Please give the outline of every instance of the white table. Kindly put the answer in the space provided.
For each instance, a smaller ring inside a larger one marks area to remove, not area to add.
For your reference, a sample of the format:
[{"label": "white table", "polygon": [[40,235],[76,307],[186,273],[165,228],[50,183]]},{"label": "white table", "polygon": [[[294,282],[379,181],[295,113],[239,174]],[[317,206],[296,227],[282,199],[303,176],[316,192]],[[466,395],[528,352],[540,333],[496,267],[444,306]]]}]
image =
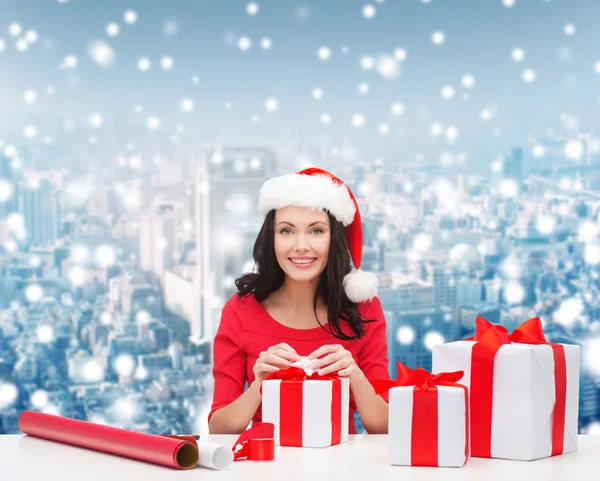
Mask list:
[{"label": "white table", "polygon": [[[591,481],[600,479],[600,435],[579,436],[579,452],[528,462],[471,458],[463,468],[434,468],[389,466],[387,462],[387,435],[351,435],[348,443],[323,449],[276,447],[274,462],[236,461],[228,471],[215,471],[199,467],[186,471],[182,471],[97,452],[23,435],[0,435],[0,479],[8,481],[28,481],[47,478],[65,481],[118,481],[219,480],[268,481],[272,480],[307,481],[333,480],[340,481],[375,479],[401,481],[415,480],[540,481]],[[238,436],[214,435],[208,437],[212,442],[231,447]]]}]

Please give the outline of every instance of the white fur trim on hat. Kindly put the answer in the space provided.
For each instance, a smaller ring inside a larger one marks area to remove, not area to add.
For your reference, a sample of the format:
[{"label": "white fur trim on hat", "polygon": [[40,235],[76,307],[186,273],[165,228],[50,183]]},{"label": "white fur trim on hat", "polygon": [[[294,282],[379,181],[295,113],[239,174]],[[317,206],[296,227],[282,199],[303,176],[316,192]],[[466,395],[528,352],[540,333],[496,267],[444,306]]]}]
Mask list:
[{"label": "white fur trim on hat", "polygon": [[339,184],[329,177],[322,175],[289,174],[270,179],[265,182],[260,190],[258,209],[263,218],[273,209],[277,209],[292,205],[303,207],[327,209],[331,214],[345,226],[351,224],[355,215],[356,207],[345,184]]},{"label": "white fur trim on hat", "polygon": [[343,282],[346,295],[351,301],[357,303],[369,300],[376,296],[379,282],[378,278],[374,273],[354,269],[344,277]]}]

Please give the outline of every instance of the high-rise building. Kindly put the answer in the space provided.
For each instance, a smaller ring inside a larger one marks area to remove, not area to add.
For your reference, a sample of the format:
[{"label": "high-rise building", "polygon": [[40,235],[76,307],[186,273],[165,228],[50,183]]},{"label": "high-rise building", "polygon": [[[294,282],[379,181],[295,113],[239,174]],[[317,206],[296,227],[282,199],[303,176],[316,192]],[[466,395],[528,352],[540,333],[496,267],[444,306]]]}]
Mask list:
[{"label": "high-rise building", "polygon": [[276,174],[277,162],[275,154],[271,150],[260,148],[225,148],[210,151],[199,160],[196,187],[196,257],[199,295],[198,299],[197,318],[192,321],[192,336],[204,339],[213,337],[220,320],[220,313],[224,303],[236,290],[233,280],[240,276],[246,262],[252,258],[252,247],[261,226],[261,220],[257,211],[259,192],[264,182]]},{"label": "high-rise building", "polygon": [[0,153],[0,180],[7,183],[12,191],[10,197],[4,202],[0,202],[0,221],[12,213],[18,211],[18,182],[16,181],[16,177],[11,166],[11,159],[5,156]]},{"label": "high-rise building", "polygon": [[434,288],[434,304],[436,308],[446,307],[447,308],[455,308],[457,304],[457,272],[456,268],[449,266],[445,266],[442,262],[432,261],[425,264],[427,275],[427,281],[433,284]]},{"label": "high-rise building", "polygon": [[161,203],[154,206],[143,214],[140,219],[140,231],[139,235],[140,251],[140,267],[144,271],[153,273],[163,284],[164,280],[165,271],[174,265],[173,255],[176,241],[176,232],[177,216],[175,204],[167,203]]},{"label": "high-rise building", "polygon": [[522,180],[523,174],[523,148],[513,148],[510,155],[505,156],[503,162],[503,167],[502,169],[503,177],[507,178],[511,178],[518,181]]},{"label": "high-rise building", "polygon": [[53,245],[60,235],[61,209],[58,192],[52,183],[47,180],[43,179],[37,183],[27,186],[20,191],[19,200],[19,211],[22,215],[24,219],[24,225],[27,236],[26,241],[28,245]]},{"label": "high-rise building", "polygon": [[431,343],[440,341],[449,342],[458,339],[460,329],[458,317],[447,309],[430,309],[416,309],[396,312],[392,319],[385,317],[392,330],[388,333],[389,371],[393,379],[396,375],[396,362],[401,362],[411,368],[421,367],[431,372],[432,365],[431,354]]}]

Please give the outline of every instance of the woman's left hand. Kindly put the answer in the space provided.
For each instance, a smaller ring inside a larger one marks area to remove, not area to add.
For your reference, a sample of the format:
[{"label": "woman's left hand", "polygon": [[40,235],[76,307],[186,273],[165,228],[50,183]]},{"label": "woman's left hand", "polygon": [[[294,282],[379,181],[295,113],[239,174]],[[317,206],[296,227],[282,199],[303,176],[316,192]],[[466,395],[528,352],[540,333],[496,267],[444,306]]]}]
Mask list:
[{"label": "woman's left hand", "polygon": [[361,372],[354,359],[350,351],[346,350],[343,346],[336,344],[334,345],[325,345],[315,351],[306,358],[310,360],[314,360],[313,369],[320,375],[325,375],[337,371],[340,377],[352,377]]}]

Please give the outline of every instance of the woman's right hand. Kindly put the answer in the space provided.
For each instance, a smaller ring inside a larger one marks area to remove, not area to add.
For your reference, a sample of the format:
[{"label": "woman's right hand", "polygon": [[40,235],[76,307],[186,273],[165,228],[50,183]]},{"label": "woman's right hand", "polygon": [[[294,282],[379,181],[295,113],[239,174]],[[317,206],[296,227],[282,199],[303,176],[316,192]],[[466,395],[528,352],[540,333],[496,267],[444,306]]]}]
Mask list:
[{"label": "woman's right hand", "polygon": [[255,378],[258,382],[261,382],[273,372],[277,371],[280,369],[288,367],[294,362],[300,360],[301,358],[292,347],[285,343],[282,343],[269,347],[267,351],[261,352],[254,366],[253,370]]}]

